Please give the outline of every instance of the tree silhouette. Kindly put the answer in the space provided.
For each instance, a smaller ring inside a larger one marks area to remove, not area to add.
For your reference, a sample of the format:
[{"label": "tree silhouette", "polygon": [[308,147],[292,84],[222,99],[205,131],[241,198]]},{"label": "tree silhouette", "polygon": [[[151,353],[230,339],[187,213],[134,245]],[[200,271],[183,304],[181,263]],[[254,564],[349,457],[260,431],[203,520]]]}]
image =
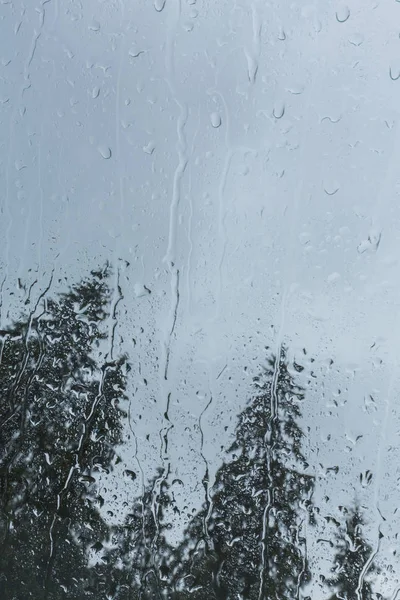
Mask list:
[{"label": "tree silhouette", "polygon": [[[289,365],[285,347],[277,357],[269,356],[265,369],[253,381],[254,393],[239,416],[234,440],[200,511],[193,517],[178,548],[172,549],[167,542],[168,512],[172,505],[167,475],[161,468],[144,487],[141,497],[135,498],[122,524],[108,527],[102,511],[107,502],[97,484],[98,475],[111,470],[119,460],[116,450],[123,442],[125,412],[120,405],[124,401],[129,365],[126,357],[112,358],[111,295],[109,284],[110,269],[106,266],[55,298],[43,297],[33,311],[0,333],[0,600],[82,600],[86,597],[101,600],[287,600],[301,597],[301,589],[310,580],[305,529],[314,523],[313,491],[314,483],[303,449],[304,436],[300,424],[306,392],[296,379],[303,368],[295,363]],[[379,570],[371,561],[372,549],[364,537],[362,511],[357,503],[346,511],[345,523],[338,531],[335,542],[337,548],[332,573],[326,581],[331,600],[373,600],[370,575]]]},{"label": "tree silhouette", "polygon": [[89,548],[101,545],[108,536],[108,528],[99,511],[105,500],[95,485],[98,472],[110,470],[118,459],[114,448],[122,441],[124,411],[118,405],[123,398],[129,366],[124,356],[114,360],[105,358],[103,348],[109,335],[105,321],[110,313],[111,294],[108,284],[110,271],[107,267],[100,271],[93,271],[89,277],[56,298],[42,298],[42,309],[37,305],[32,313],[1,332],[0,373],[0,594],[1,600],[83,598],[86,588],[90,588],[91,570],[88,565]]},{"label": "tree silhouette", "polygon": [[175,588],[180,598],[191,598],[198,600],[209,598],[229,600],[237,599],[278,600],[298,598],[302,586],[307,582],[309,575],[304,528],[307,523],[313,523],[312,498],[314,479],[308,472],[308,466],[301,448],[303,435],[299,422],[305,392],[295,381],[296,372],[303,370],[301,366],[293,364],[293,373],[289,371],[285,349],[281,348],[279,357],[269,359],[263,373],[254,380],[255,394],[239,417],[234,442],[229,450],[230,457],[217,472],[215,484],[211,493],[211,502],[206,503],[187,528],[183,544],[176,553]]},{"label": "tree silhouette", "polygon": [[[326,583],[333,593],[329,600],[371,600],[378,597],[372,593],[371,575],[378,572],[377,566],[371,560],[373,549],[364,537],[363,530],[365,523],[360,505],[356,502],[351,508],[343,508],[345,515],[344,526],[339,528],[335,540],[336,552],[332,569],[332,576],[327,578]],[[364,577],[364,569],[367,565],[368,568]]]},{"label": "tree silhouette", "polygon": [[107,592],[115,600],[152,600],[171,597],[169,577],[172,550],[166,541],[165,532],[172,525],[164,517],[165,509],[171,502],[168,483],[160,467],[155,476],[146,486],[141,497],[134,499],[132,506],[123,523],[113,528],[111,537],[113,546],[103,552],[101,562],[94,568],[100,581],[107,581]]}]

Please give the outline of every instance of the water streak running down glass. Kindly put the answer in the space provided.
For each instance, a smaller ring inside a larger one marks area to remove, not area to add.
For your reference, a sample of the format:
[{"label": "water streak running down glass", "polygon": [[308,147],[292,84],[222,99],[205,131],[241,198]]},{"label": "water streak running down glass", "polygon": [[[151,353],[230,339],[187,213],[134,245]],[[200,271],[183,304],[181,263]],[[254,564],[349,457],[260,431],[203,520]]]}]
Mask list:
[{"label": "water streak running down glass", "polygon": [[3,0],[0,11],[0,600],[400,600],[400,441],[399,370],[400,142],[400,3],[393,0],[312,3],[206,0]]}]

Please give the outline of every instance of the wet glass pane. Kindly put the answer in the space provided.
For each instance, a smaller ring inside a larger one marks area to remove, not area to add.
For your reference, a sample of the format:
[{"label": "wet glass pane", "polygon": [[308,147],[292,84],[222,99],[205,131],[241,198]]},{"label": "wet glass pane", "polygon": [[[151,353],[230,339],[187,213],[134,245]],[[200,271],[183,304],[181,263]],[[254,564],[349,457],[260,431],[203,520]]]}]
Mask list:
[{"label": "wet glass pane", "polygon": [[297,2],[174,0],[1,0],[0,15],[0,600],[383,600],[400,598],[399,531],[400,473],[398,339],[399,335],[400,169],[400,3],[393,0]]}]

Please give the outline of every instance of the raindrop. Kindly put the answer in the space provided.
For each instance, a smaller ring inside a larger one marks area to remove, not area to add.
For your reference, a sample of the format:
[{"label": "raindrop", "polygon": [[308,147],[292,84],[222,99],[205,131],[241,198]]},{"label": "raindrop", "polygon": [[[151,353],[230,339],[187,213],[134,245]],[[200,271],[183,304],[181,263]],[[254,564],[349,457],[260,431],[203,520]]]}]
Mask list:
[{"label": "raindrop", "polygon": [[288,90],[291,94],[295,95],[299,95],[303,93],[304,89],[304,85],[300,84],[297,83],[288,88]]},{"label": "raindrop", "polygon": [[153,153],[155,149],[155,145],[154,141],[150,141],[147,145],[143,146],[143,150],[145,153],[150,155],[153,154]]},{"label": "raindrop", "polygon": [[360,473],[360,477],[359,475],[361,485],[365,488],[366,487],[370,485],[373,478],[373,474],[370,470],[366,470],[364,473]]},{"label": "raindrop", "polygon": [[399,79],[400,77],[400,69],[398,68],[399,67],[391,69],[393,68],[391,67],[390,66],[389,73],[391,80],[395,81]]},{"label": "raindrop", "polygon": [[246,51],[247,66],[248,78],[251,84],[255,84],[256,77],[258,70],[258,63],[257,59],[253,54]]},{"label": "raindrop", "polygon": [[21,160],[16,160],[14,164],[17,171],[19,171],[25,168],[26,168],[26,166],[23,160],[19,159]]},{"label": "raindrop", "polygon": [[349,37],[349,41],[352,45],[356,46],[360,46],[364,41],[364,37],[362,34],[356,33]]},{"label": "raindrop", "polygon": [[283,116],[285,112],[285,106],[283,102],[281,103],[276,103],[273,109],[273,116],[277,119],[281,119]]},{"label": "raindrop", "polygon": [[220,127],[221,123],[221,119],[220,115],[216,112],[213,112],[210,116],[212,127],[216,128]]},{"label": "raindrop", "polygon": [[109,147],[105,145],[100,145],[98,148],[98,150],[101,156],[106,160],[111,158],[112,153],[110,147]]},{"label": "raindrop", "polygon": [[136,472],[135,474],[134,471],[127,469],[124,471],[124,475],[129,478],[133,481],[137,478]]},{"label": "raindrop", "polygon": [[184,486],[184,484],[182,480],[178,478],[177,478],[173,480],[171,485],[180,484],[178,485]]},{"label": "raindrop", "polygon": [[89,30],[96,32],[98,32],[100,29],[100,23],[95,20],[93,20],[89,26]]},{"label": "raindrop", "polygon": [[139,50],[135,47],[132,47],[129,51],[129,56],[133,57],[131,58],[136,58],[140,56],[140,55],[144,53],[144,51],[143,50]]},{"label": "raindrop", "polygon": [[358,253],[362,254],[365,252],[376,252],[380,244],[381,240],[381,232],[377,231],[371,231],[367,239],[363,241],[358,245],[357,249]]},{"label": "raindrop", "polygon": [[286,39],[286,34],[284,30],[282,29],[281,28],[278,35],[278,39],[281,41],[285,41]]},{"label": "raindrop", "polygon": [[194,26],[193,22],[189,21],[187,21],[183,23],[183,28],[188,32],[192,31]]},{"label": "raindrop", "polygon": [[320,20],[318,19],[314,19],[313,22],[313,26],[315,33],[320,33],[322,29],[322,24]]},{"label": "raindrop", "polygon": [[328,121],[333,124],[334,124],[340,121],[342,117],[341,116],[341,115],[337,115],[332,116],[325,116],[321,118],[321,123],[324,121]]},{"label": "raindrop", "polygon": [[155,10],[158,12],[160,12],[163,10],[165,6],[166,0],[155,0],[154,3]]},{"label": "raindrop", "polygon": [[145,286],[141,283],[136,283],[134,286],[134,294],[136,298],[142,297],[148,295],[150,292],[150,290]]},{"label": "raindrop", "polygon": [[100,88],[96,86],[95,86],[92,91],[92,98],[95,99],[99,96],[100,92]]},{"label": "raindrop", "polygon": [[336,13],[336,18],[339,23],[342,23],[348,20],[350,15],[350,10],[348,6],[344,5],[338,9]]},{"label": "raindrop", "polygon": [[340,187],[337,182],[331,181],[324,184],[324,190],[327,195],[331,196],[335,195],[338,191]]}]

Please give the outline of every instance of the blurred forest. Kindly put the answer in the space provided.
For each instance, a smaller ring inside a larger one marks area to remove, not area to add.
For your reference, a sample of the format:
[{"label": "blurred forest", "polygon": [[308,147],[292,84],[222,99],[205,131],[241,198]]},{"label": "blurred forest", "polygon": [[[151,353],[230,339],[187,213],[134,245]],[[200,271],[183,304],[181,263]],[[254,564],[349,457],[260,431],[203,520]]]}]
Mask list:
[{"label": "blurred forest", "polygon": [[[253,382],[252,393],[243,411],[238,415],[234,439],[218,471],[207,501],[191,520],[178,547],[168,545],[166,508],[171,505],[170,484],[161,467],[147,484],[142,495],[133,499],[122,525],[108,526],[102,509],[106,501],[97,489],[96,474],[114,469],[127,425],[127,383],[131,367],[127,356],[112,358],[112,352],[102,350],[110,336],[109,320],[111,308],[110,267],[105,266],[55,298],[44,297],[34,310],[1,332],[0,399],[0,599],[5,600],[48,600],[92,598],[98,600],[149,600],[155,598],[177,600],[282,600],[308,597],[307,586],[313,578],[320,579],[320,573],[313,573],[307,546],[320,514],[313,500],[316,481],[306,455],[302,418],[307,390],[296,380],[304,368],[296,363],[289,365],[286,349],[282,346],[277,356],[266,348],[263,367]],[[364,522],[363,509],[356,501],[353,506],[341,508],[343,517],[331,542],[335,553],[330,575],[322,579],[326,600],[364,600],[383,597],[373,591],[373,577],[380,571],[371,559],[372,550],[363,533]]]}]

